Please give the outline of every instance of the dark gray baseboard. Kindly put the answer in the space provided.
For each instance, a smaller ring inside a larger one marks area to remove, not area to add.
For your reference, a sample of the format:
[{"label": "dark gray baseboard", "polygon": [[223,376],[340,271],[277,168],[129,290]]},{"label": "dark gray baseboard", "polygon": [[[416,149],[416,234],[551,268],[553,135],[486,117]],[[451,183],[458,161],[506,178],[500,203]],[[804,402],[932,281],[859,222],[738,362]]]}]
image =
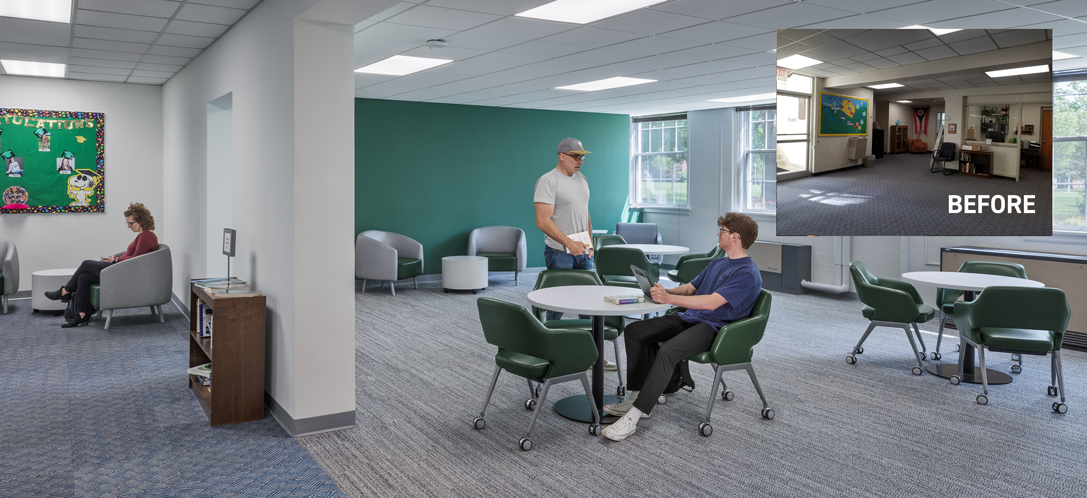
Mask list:
[{"label": "dark gray baseboard", "polygon": [[265,392],[265,407],[291,437],[300,437],[325,432],[347,429],[355,427],[355,411],[344,412],[296,420],[287,413],[269,393]]}]

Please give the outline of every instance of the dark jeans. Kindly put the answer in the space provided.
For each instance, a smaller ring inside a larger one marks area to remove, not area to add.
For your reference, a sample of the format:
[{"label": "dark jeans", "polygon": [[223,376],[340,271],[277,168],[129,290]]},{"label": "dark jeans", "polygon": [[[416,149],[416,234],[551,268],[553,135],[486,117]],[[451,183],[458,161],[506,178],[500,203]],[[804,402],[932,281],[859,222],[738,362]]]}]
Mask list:
[{"label": "dark jeans", "polygon": [[708,351],[716,336],[716,330],[709,325],[700,322],[692,324],[686,322],[675,315],[666,316],[634,322],[626,326],[624,334],[627,360],[628,389],[640,392],[634,406],[644,413],[649,414],[670,380],[677,364],[692,355]]},{"label": "dark jeans", "polygon": [[[545,245],[545,261],[547,269],[584,269],[591,270],[595,269],[593,259],[589,257],[587,253],[579,256],[574,256],[562,250],[557,250]],[[545,315],[545,320],[552,320],[559,319],[564,315],[560,312],[547,311]],[[578,315],[582,319],[587,319],[592,318],[588,315]]]},{"label": "dark jeans", "polygon": [[93,309],[90,302],[90,285],[100,282],[100,274],[102,270],[112,264],[99,260],[84,260],[69,281],[64,287],[70,293],[77,293],[76,297],[77,311],[84,313],[90,313]]}]

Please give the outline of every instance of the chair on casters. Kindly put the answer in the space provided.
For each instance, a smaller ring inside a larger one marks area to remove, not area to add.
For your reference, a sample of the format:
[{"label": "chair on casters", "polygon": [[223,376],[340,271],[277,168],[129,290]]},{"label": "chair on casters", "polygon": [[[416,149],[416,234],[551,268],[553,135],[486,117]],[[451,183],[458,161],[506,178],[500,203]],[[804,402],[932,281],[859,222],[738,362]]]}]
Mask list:
[{"label": "chair on casters", "polygon": [[[1027,279],[1027,275],[1024,267],[1018,263],[986,261],[968,260],[961,265],[957,272],[985,274]],[[931,357],[935,360],[940,360],[942,356],[940,350],[944,329],[949,317],[954,323],[954,307],[956,302],[963,295],[963,291],[937,288],[937,297],[938,311],[940,315],[940,323],[936,348]],[[1020,354],[1012,354],[1012,360],[1019,362],[1011,367],[1012,373],[1021,373],[1022,359]]]},{"label": "chair on casters", "polygon": [[524,231],[518,228],[503,226],[492,226],[474,229],[470,232],[467,250],[467,256],[479,256],[488,258],[488,272],[511,271],[515,273],[515,285],[519,284],[518,278],[519,272],[525,270],[527,259],[527,246]]},{"label": "chair on casters", "polygon": [[[551,287],[575,285],[603,285],[596,273],[591,270],[571,269],[552,269],[539,272],[534,290]],[[620,359],[617,339],[622,333],[625,327],[624,316],[609,316],[604,318],[604,340],[612,342],[614,350],[619,384],[617,391],[617,396],[622,397],[626,396],[625,380]],[[590,319],[569,319],[545,320],[546,310],[532,306],[532,312],[548,329],[581,330],[591,331],[592,324]]]},{"label": "chair on casters", "polygon": [[984,405],[988,403],[988,384],[985,366],[985,348],[991,351],[1044,356],[1051,353],[1051,382],[1046,392],[1050,396],[1060,395],[1060,402],[1053,402],[1051,407],[1054,412],[1061,414],[1067,413],[1060,352],[1064,335],[1070,316],[1070,310],[1063,290],[1051,288],[987,287],[974,301],[955,303],[955,318],[959,330],[961,346],[958,376],[951,376],[951,384],[958,384],[963,372],[963,357],[966,346],[977,348],[983,391],[976,399],[977,403]]},{"label": "chair on casters", "polygon": [[[489,298],[478,298],[477,303],[481,325],[487,342],[499,348],[495,358],[496,366],[479,415],[473,421],[473,426],[476,430],[485,428],[484,413],[494,390],[499,374],[503,370],[527,379],[530,395],[524,406],[533,412],[526,435],[519,440],[518,445],[523,452],[532,449],[531,432],[550,387],[556,384],[569,381],[580,380],[593,414],[593,423],[588,426],[589,433],[597,436],[601,434],[600,417],[593,400],[586,372],[597,360],[597,351],[591,333],[585,330],[547,328],[521,306]],[[533,381],[543,384],[538,396],[533,388]]]},{"label": "chair on casters", "polygon": [[707,267],[715,259],[726,257],[728,255],[715,244],[712,251],[702,254],[688,254],[680,257],[674,269],[667,272],[670,280],[680,284],[685,284],[691,281]]},{"label": "chair on casters", "polygon": [[946,177],[957,172],[958,171],[953,169],[949,170],[945,168],[945,162],[956,160],[956,144],[951,142],[945,142],[941,144],[939,151],[933,156],[930,171],[932,173],[943,172]]},{"label": "chair on casters", "polygon": [[[923,304],[923,300],[914,286],[906,282],[876,277],[860,261],[852,261],[850,265],[850,271],[860,300],[865,306],[862,311],[863,317],[870,319],[870,325],[846,359],[848,364],[856,364],[856,356],[863,353],[863,344],[875,327],[880,326],[900,328],[904,329],[912,347],[918,366],[912,368],[913,375],[920,375],[923,371],[923,361],[926,357],[925,345],[917,325],[931,320],[936,313],[932,307]],[[917,342],[921,343],[921,352],[917,348]]]},{"label": "chair on casters", "polygon": [[[169,303],[172,295],[172,258],[170,248],[165,244],[160,243],[158,249],[106,267],[101,271],[99,283],[90,285],[90,306],[99,310],[97,317],[101,317],[103,311],[107,312],[104,328],[109,330],[114,310],[149,306],[153,316],[157,313],[161,324],[166,322],[160,305]],[[124,252],[115,254],[121,256]]]},{"label": "chair on casters", "polygon": [[2,301],[2,313],[8,314],[8,296],[16,293],[19,289],[19,270],[20,268],[17,247],[11,241],[0,239],[0,301]]},{"label": "chair on casters", "polygon": [[366,281],[370,279],[390,282],[391,295],[395,296],[395,281],[411,278],[418,290],[417,277],[424,272],[423,246],[415,240],[400,234],[375,230],[362,231],[357,237],[355,251],[355,277],[363,279],[363,292],[365,292]]}]

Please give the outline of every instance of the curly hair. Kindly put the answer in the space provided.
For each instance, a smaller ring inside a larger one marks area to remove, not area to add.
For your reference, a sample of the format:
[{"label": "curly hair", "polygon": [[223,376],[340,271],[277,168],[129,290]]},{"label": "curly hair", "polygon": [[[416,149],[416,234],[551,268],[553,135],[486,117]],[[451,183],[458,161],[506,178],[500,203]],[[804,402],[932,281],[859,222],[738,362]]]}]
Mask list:
[{"label": "curly hair", "polygon": [[740,236],[741,244],[746,252],[758,237],[758,225],[752,218],[745,214],[729,212],[723,217],[719,217],[718,224],[720,227],[725,228]]},{"label": "curly hair", "polygon": [[124,213],[124,217],[132,217],[134,221],[138,223],[143,231],[154,231],[155,227],[154,219],[149,210],[141,203],[136,202],[130,204],[129,208]]}]

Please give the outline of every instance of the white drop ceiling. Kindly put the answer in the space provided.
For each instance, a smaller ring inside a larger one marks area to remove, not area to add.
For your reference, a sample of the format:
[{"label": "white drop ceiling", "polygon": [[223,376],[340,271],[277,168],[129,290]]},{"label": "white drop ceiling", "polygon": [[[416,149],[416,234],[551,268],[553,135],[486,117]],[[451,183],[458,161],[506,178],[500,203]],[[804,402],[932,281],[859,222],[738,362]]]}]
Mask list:
[{"label": "white drop ceiling", "polygon": [[[356,97],[524,108],[617,113],[639,115],[726,106],[706,100],[773,92],[779,28],[820,35],[814,39],[797,34],[795,50],[826,54],[828,65],[816,69],[827,76],[864,72],[1043,41],[1013,29],[1052,29],[1052,48],[1079,57],[1055,62],[1054,70],[1087,68],[1087,1],[1083,0],[764,0],[676,0],[585,25],[580,25],[511,17],[550,0],[407,0],[355,26],[355,67],[360,67],[397,54],[453,59],[453,63],[403,77],[356,74]],[[980,77],[917,80],[898,92],[1020,83],[1047,75],[994,80],[980,73]],[[560,86],[619,76],[656,79],[658,83],[587,93],[553,89]],[[871,29],[893,29],[917,24],[937,28],[986,28],[973,37],[951,34],[938,39],[928,30],[906,31],[899,43],[881,39]],[[447,40],[447,48],[429,49],[422,45],[433,37]],[[824,29],[836,29],[836,35],[820,33]]]},{"label": "white drop ceiling", "polygon": [[66,79],[159,85],[163,83],[221,36],[258,4],[261,0],[74,0],[71,24],[0,17],[0,58],[68,64]]}]

